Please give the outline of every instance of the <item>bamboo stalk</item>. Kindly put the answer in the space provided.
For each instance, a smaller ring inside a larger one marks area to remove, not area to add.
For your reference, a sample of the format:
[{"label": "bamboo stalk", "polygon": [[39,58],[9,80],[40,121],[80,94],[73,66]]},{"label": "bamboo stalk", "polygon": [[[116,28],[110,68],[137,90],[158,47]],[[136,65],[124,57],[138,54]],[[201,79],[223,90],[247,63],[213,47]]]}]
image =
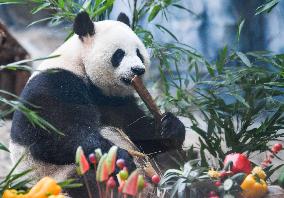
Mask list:
[{"label": "bamboo stalk", "polygon": [[160,121],[162,117],[162,114],[156,104],[149,92],[144,85],[144,84],[142,80],[139,76],[135,76],[131,81],[131,84],[146,105],[149,110],[153,115],[157,121],[161,122]]}]

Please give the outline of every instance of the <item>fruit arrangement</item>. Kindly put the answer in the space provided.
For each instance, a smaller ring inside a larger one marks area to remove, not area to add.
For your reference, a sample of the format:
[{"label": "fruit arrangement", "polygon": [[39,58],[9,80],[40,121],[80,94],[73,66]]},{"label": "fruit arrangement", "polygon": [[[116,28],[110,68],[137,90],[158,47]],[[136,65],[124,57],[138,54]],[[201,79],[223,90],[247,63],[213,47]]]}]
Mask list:
[{"label": "fruit arrangement", "polygon": [[[148,185],[144,177],[138,170],[134,170],[133,172],[129,172],[124,159],[117,159],[117,146],[112,146],[108,152],[109,153],[102,154],[101,149],[97,149],[87,157],[85,155],[82,147],[78,147],[76,154],[77,174],[84,176],[88,171],[92,171],[91,169],[96,172],[96,180],[99,194],[94,197],[102,197],[106,198],[110,197],[113,198],[115,193],[118,193],[118,196],[126,196],[130,197],[141,196],[142,192]],[[157,188],[157,186],[160,181],[160,177],[157,175],[153,175],[150,182]],[[87,183],[85,183],[88,193],[90,198],[95,196],[90,193],[91,192]],[[115,176],[114,174],[117,167],[119,171]]]},{"label": "fruit arrangement", "polygon": [[[82,147],[78,147],[76,154],[76,172],[84,178],[87,171],[95,171],[95,180],[97,184],[98,194],[96,195],[91,194],[90,187],[86,179],[85,186],[89,198],[94,197],[104,198],[123,197],[143,197],[145,192],[150,192],[145,190],[149,186],[154,187],[150,190],[155,193],[156,191],[163,192],[163,186],[175,193],[172,189],[178,189],[181,185],[174,186],[180,180],[187,182],[186,187],[195,187],[197,182],[207,185],[203,190],[207,193],[205,197],[211,198],[230,197],[257,198],[264,197],[269,191],[267,179],[270,175],[269,170],[271,168],[273,159],[282,149],[282,144],[277,143],[272,147],[271,151],[263,161],[260,166],[254,166],[245,155],[240,153],[232,153],[225,156],[222,170],[209,169],[204,176],[204,168],[197,166],[197,160],[192,160],[191,162],[187,162],[182,170],[169,169],[165,173],[162,179],[156,174],[146,178],[137,170],[130,172],[127,167],[124,159],[117,159],[117,152],[118,148],[115,146],[111,147],[108,153],[102,153],[101,149],[97,149],[86,158]],[[52,178],[46,177],[39,181],[36,185],[26,192],[13,189],[4,190],[3,198],[64,198],[62,191],[65,185],[58,184]],[[277,181],[279,186],[284,187],[284,168],[280,173]],[[171,179],[179,179],[176,181]]]},{"label": "fruit arrangement", "polygon": [[[268,192],[267,176],[266,172],[268,167],[271,166],[272,160],[276,154],[282,150],[282,144],[278,143],[272,147],[271,152],[261,164],[261,166],[256,166],[252,168],[252,164],[249,160],[244,154],[238,153],[233,153],[226,156],[224,162],[224,168],[220,171],[212,169],[208,170],[208,174],[214,183],[216,190],[209,191],[208,198],[217,198],[227,196],[250,198],[260,198],[265,196]],[[284,188],[284,169],[278,177],[278,184]]]},{"label": "fruit arrangement", "polygon": [[[148,185],[143,175],[140,174],[138,170],[131,172],[129,172],[124,159],[117,159],[117,151],[118,147],[114,146],[110,148],[109,153],[102,154],[101,149],[97,149],[87,157],[85,155],[82,147],[78,147],[76,153],[76,170],[78,174],[84,178],[86,173],[89,171],[95,171],[97,184],[96,188],[98,188],[99,195],[91,195],[90,187],[86,180],[84,180],[86,189],[90,198],[97,197],[102,198],[112,198],[118,195],[130,197],[141,196],[143,191]],[[72,179],[69,181],[58,183],[53,179],[49,177],[44,177],[34,186],[29,190],[19,190],[11,189],[5,190],[2,197],[5,198],[64,198],[64,194],[61,194],[63,188],[68,186],[69,182],[73,187],[83,186],[80,184],[74,184]],[[157,175],[153,175],[150,181],[153,185],[156,190],[161,178]],[[115,176],[114,174],[117,167],[119,171]]]}]

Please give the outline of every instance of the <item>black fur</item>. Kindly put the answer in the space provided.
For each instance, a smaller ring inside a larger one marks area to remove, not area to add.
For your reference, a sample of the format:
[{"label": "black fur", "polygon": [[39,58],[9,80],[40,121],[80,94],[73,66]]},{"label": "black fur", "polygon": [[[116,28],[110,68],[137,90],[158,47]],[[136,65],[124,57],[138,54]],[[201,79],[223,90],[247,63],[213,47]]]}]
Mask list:
[{"label": "black fur", "polygon": [[125,55],[125,51],[124,51],[121,49],[117,49],[113,55],[112,54],[111,62],[113,66],[114,67],[118,67],[120,64]]},{"label": "black fur", "polygon": [[95,29],[94,24],[91,20],[87,12],[80,12],[76,17],[73,26],[73,31],[81,38],[88,35],[93,35],[95,33]]},{"label": "black fur", "polygon": [[130,27],[130,21],[128,17],[125,13],[121,12],[118,17],[117,20],[118,21],[122,22]]},{"label": "black fur", "polygon": [[136,67],[131,67],[131,71],[136,75],[140,76],[144,74],[145,73],[145,69],[144,68]]},{"label": "black fur", "polygon": [[144,59],[139,50],[138,48],[136,51],[137,56],[139,57],[142,62],[143,63],[144,63]]},{"label": "black fur", "polygon": [[[14,113],[11,135],[12,141],[28,147],[31,153],[34,158],[49,163],[61,165],[74,163],[75,153],[78,146],[81,145],[88,156],[96,148],[101,148],[103,152],[107,152],[112,145],[112,143],[102,137],[99,133],[101,127],[106,126],[116,127],[122,129],[139,148],[146,153],[154,153],[158,151],[167,151],[171,149],[176,149],[181,147],[185,134],[185,129],[183,125],[173,114],[167,113],[163,118],[160,130],[156,132],[153,119],[146,116],[144,112],[138,106],[134,97],[111,97],[103,95],[101,90],[93,84],[87,79],[83,79],[68,71],[62,70],[44,72],[34,77],[26,86],[21,95],[21,99],[39,107],[39,108],[26,104],[30,108],[34,110],[43,118],[65,134],[63,137],[51,132],[47,132],[38,126],[33,126],[21,112],[17,111]],[[135,168],[132,158],[125,150],[119,148],[118,157],[125,159],[128,168],[131,170]]]}]

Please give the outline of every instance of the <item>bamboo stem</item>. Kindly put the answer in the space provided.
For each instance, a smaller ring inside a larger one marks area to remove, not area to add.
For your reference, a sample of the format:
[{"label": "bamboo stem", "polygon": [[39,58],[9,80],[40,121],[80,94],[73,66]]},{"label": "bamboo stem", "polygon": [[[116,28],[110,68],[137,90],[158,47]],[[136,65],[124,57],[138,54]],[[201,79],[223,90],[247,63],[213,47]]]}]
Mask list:
[{"label": "bamboo stem", "polygon": [[156,120],[160,122],[161,118],[162,118],[162,114],[156,104],[149,92],[144,85],[143,82],[140,77],[136,76],[131,80],[131,84],[146,105],[149,110],[154,116]]}]

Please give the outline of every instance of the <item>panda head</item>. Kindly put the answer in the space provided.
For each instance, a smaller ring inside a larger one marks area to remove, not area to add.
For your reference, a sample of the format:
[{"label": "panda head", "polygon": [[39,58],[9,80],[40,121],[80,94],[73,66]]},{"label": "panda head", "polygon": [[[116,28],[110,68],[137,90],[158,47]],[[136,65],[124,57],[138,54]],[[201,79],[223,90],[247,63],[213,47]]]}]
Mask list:
[{"label": "panda head", "polygon": [[133,94],[133,89],[130,84],[132,78],[136,75],[143,76],[149,64],[149,56],[145,47],[138,37],[129,26],[129,19],[125,14],[121,13],[116,21],[107,20],[93,23],[86,12],[81,12],[76,16],[73,28],[79,39],[82,45],[81,52],[82,62],[85,72],[85,73],[92,83],[101,89],[104,94],[112,96],[125,96]]}]

